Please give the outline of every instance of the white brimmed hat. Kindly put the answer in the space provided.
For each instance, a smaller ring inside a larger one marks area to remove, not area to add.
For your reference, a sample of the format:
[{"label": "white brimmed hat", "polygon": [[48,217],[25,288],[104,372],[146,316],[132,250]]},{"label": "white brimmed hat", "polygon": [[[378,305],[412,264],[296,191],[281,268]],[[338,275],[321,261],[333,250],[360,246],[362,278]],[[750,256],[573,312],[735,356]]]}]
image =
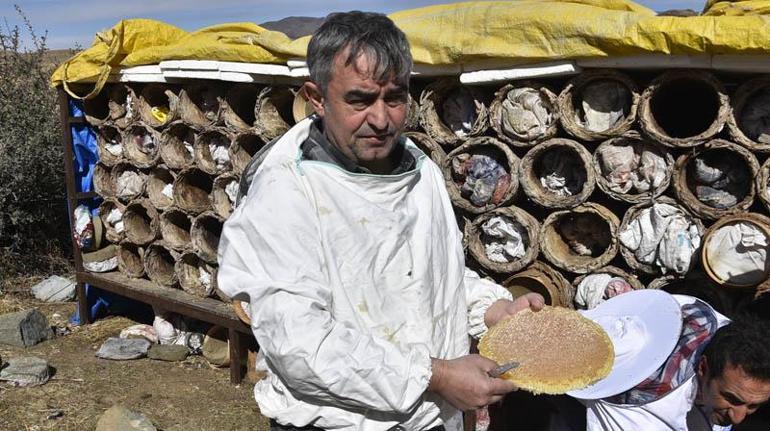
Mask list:
[{"label": "white brimmed hat", "polygon": [[682,326],[682,315],[680,305],[673,296],[663,291],[646,289],[629,292],[612,298],[592,309],[579,312],[603,327],[611,339],[615,352],[615,359],[610,375],[586,388],[568,392],[571,397],[590,400],[603,398],[625,392],[639,384],[648,377],[664,363],[675,347],[680,337]]}]

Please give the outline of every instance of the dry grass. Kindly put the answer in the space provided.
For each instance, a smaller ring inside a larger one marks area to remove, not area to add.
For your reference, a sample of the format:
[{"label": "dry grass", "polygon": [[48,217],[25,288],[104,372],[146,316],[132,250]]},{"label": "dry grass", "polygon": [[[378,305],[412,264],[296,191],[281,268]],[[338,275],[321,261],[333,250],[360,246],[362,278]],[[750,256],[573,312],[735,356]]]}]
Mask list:
[{"label": "dry grass", "polygon": [[[0,345],[0,355],[3,359],[18,356],[36,356],[46,359],[54,370],[53,378],[46,384],[38,387],[20,388],[0,385],[0,430],[66,430],[79,431],[94,428],[100,415],[115,403],[147,415],[158,428],[168,431],[195,430],[237,430],[266,431],[269,427],[267,419],[260,415],[252,394],[252,384],[246,383],[236,386],[229,383],[229,370],[212,368],[201,356],[191,357],[182,362],[172,363],[143,359],[131,361],[110,361],[97,358],[93,355],[103,341],[136,322],[124,317],[110,317],[87,326],[71,328],[71,333],[26,349]],[[42,303],[21,292],[0,296],[0,313],[36,308],[46,315],[53,326],[66,326],[67,318],[75,311],[75,303]],[[60,418],[48,419],[51,413],[59,410],[64,413]]]}]

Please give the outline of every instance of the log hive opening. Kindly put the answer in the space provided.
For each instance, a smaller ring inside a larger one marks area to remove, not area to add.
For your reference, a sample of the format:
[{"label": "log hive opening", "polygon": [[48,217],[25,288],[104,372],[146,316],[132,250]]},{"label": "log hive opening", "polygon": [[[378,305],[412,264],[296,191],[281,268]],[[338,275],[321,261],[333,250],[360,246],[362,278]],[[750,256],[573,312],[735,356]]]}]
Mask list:
[{"label": "log hive opening", "polygon": [[144,266],[143,259],[144,249],[137,245],[125,241],[120,244],[117,252],[118,262],[118,267],[121,272],[127,276],[133,278],[140,278],[144,276]]},{"label": "log hive opening", "polygon": [[612,70],[591,70],[582,73],[568,83],[559,96],[558,101],[561,123],[565,130],[573,136],[586,141],[592,141],[603,140],[620,135],[628,131],[635,120],[639,100],[639,96],[636,85],[628,76]]},{"label": "log hive opening", "polygon": [[160,232],[165,244],[169,247],[175,250],[180,251],[184,250],[190,246],[191,240],[190,233],[192,224],[192,220],[189,215],[180,210],[170,209],[160,215]]},{"label": "log hive opening", "polygon": [[676,162],[673,180],[674,190],[678,198],[690,211],[705,219],[714,220],[725,215],[747,210],[753,202],[755,191],[755,177],[759,174],[760,166],[754,155],[742,147],[724,140],[713,140],[691,152],[681,155]]},{"label": "log hive opening", "polygon": [[577,309],[591,309],[608,299],[630,291],[644,289],[644,285],[634,276],[614,266],[606,266],[588,274],[576,278],[573,283],[575,290],[575,304]]},{"label": "log hive opening", "polygon": [[520,174],[520,183],[527,196],[539,205],[548,208],[569,208],[574,207],[586,201],[593,191],[596,182],[594,170],[592,166],[592,156],[585,147],[575,141],[559,138],[554,138],[538,145],[529,150],[522,159]]},{"label": "log hive opening", "polygon": [[113,184],[114,192],[114,196],[124,201],[128,201],[136,198],[142,195],[145,190],[147,178],[147,174],[141,170],[129,163],[121,162],[114,166],[111,173],[111,180]]},{"label": "log hive opening", "polygon": [[123,146],[126,157],[131,163],[140,168],[147,168],[156,164],[159,157],[160,134],[153,129],[142,124],[135,124],[126,129],[123,139]]},{"label": "log hive opening", "polygon": [[203,213],[194,219],[192,224],[191,233],[192,249],[200,258],[209,263],[217,264],[217,251],[224,221],[223,219],[212,213]]},{"label": "log hive opening", "polygon": [[173,193],[175,205],[184,210],[191,213],[196,214],[203,212],[211,208],[209,196],[213,188],[213,179],[205,172],[196,168],[190,168],[178,174],[173,186]]},{"label": "log hive opening", "polygon": [[175,272],[176,254],[157,241],[150,245],[147,249],[144,256],[144,262],[145,272],[149,279],[159,285],[169,287],[174,286],[177,282],[177,277]]},{"label": "log hive opening", "polygon": [[632,203],[639,203],[661,195],[669,186],[673,172],[674,158],[666,148],[640,138],[636,135],[615,138],[604,142],[595,150],[593,157],[593,165],[596,175],[597,184],[601,190],[614,199]]},{"label": "log hive opening", "polygon": [[701,256],[702,265],[707,275],[719,285],[740,288],[752,288],[770,278],[770,264],[768,260],[768,249],[770,249],[770,219],[754,212],[722,217],[708,229],[704,235]]},{"label": "log hive opening", "polygon": [[99,216],[105,229],[105,236],[110,243],[119,244],[124,238],[125,227],[123,221],[123,214],[125,210],[125,206],[116,199],[112,198],[107,198],[99,205]]},{"label": "log hive opening", "polygon": [[496,209],[481,215],[469,226],[468,239],[470,252],[479,264],[492,271],[499,273],[514,273],[531,264],[537,256],[539,251],[539,232],[540,226],[536,219],[524,210],[514,207],[505,207]]},{"label": "log hive opening", "polygon": [[232,169],[229,151],[231,144],[231,139],[223,129],[210,129],[198,135],[195,144],[195,158],[197,166],[205,172],[214,175],[222,173]]},{"label": "log hive opening", "polygon": [[248,164],[256,153],[266,145],[257,133],[251,132],[242,132],[234,138],[229,149],[230,162],[232,166],[234,173],[238,175],[242,174]]},{"label": "log hive opening", "polygon": [[260,93],[258,97],[255,112],[256,123],[263,141],[268,142],[288,131],[290,127],[295,124],[293,113],[293,105],[296,91],[289,87],[283,86],[270,86],[264,88]]},{"label": "log hive opening", "polygon": [[231,173],[227,173],[215,178],[211,195],[211,202],[215,212],[221,217],[225,219],[229,217],[235,206],[239,188],[239,181],[237,176]]},{"label": "log hive opening", "polygon": [[100,162],[108,166],[113,166],[122,160],[123,156],[123,152],[122,137],[120,131],[115,126],[103,125],[96,130],[97,146]]},{"label": "log hive opening", "polygon": [[146,188],[147,195],[150,201],[157,209],[164,210],[170,207],[173,203],[173,184],[176,174],[162,165],[151,168],[147,181]]},{"label": "log hive opening", "polygon": [[250,129],[255,126],[255,108],[261,87],[250,84],[234,84],[226,93],[223,101],[221,114],[224,121],[227,126],[236,131],[242,131]]},{"label": "log hive opening", "polygon": [[548,216],[541,227],[540,238],[540,248],[551,264],[567,271],[584,274],[604,266],[616,256],[618,247],[617,240],[618,227],[620,223],[616,216],[606,208],[594,203],[587,203],[572,209],[554,212]]},{"label": "log hive opening", "polygon": [[627,264],[634,270],[649,274],[668,274],[681,277],[690,271],[697,262],[697,251],[700,246],[704,230],[703,223],[670,197],[657,197],[655,201],[641,203],[631,207],[625,214],[619,231],[620,251]]},{"label": "log hive opening", "polygon": [[518,177],[520,161],[506,145],[494,138],[488,137],[471,138],[465,143],[448,154],[443,167],[448,192],[454,204],[460,208],[475,214],[479,214],[501,206],[511,201],[514,197],[518,189]]},{"label": "log hive opening", "polygon": [[560,273],[544,263],[536,261],[525,270],[512,276],[503,282],[502,285],[511,292],[514,299],[528,293],[532,292],[539,293],[545,300],[546,305],[574,308],[573,304],[574,288]]},{"label": "log hive opening", "polygon": [[732,98],[732,107],[727,122],[731,138],[736,142],[753,151],[770,152],[770,77],[764,76],[749,80],[740,86]]},{"label": "log hive opening", "polygon": [[112,168],[100,161],[94,166],[93,181],[94,189],[96,193],[103,197],[108,198],[116,196],[116,186],[112,176]]},{"label": "log hive opening", "polygon": [[139,245],[145,245],[155,240],[159,232],[159,215],[157,211],[147,199],[138,199],[128,204],[123,214],[123,219],[126,239],[130,242]]},{"label": "log hive opening", "polygon": [[185,169],[191,166],[194,162],[195,129],[184,123],[180,122],[175,122],[168,127],[161,135],[160,148],[160,155],[167,166],[172,169]]},{"label": "log hive opening", "polygon": [[137,106],[138,113],[142,121],[149,126],[157,128],[165,126],[171,123],[178,118],[179,90],[177,87],[158,83],[152,83],[143,88],[140,94]]},{"label": "log hive opening", "polygon": [[83,112],[88,123],[94,126],[101,126],[110,119],[110,112],[108,104],[108,92],[104,91],[101,91],[94,97],[83,101]]},{"label": "log hive opening", "polygon": [[108,106],[110,119],[114,121],[116,125],[122,128],[126,127],[134,120],[136,116],[134,111],[134,107],[136,96],[132,88],[126,85],[120,84],[115,84],[109,89],[108,96]]},{"label": "log hive opening", "polygon": [[486,104],[487,98],[477,89],[460,84],[456,79],[443,79],[430,84],[424,89],[420,97],[420,123],[429,136],[441,145],[456,146],[467,138],[480,135],[488,128],[489,114]]},{"label": "log hive opening", "polygon": [[186,252],[180,256],[176,264],[175,269],[181,288],[185,291],[195,296],[205,298],[210,297],[214,292],[216,288],[217,267],[208,264],[202,260],[194,253],[190,252]]},{"label": "log hive opening", "polygon": [[199,127],[206,127],[216,122],[219,118],[220,104],[220,99],[222,96],[222,91],[220,85],[216,83],[202,81],[198,83],[186,85],[179,94],[179,111],[181,119],[187,123]]},{"label": "log hive opening", "polygon": [[707,72],[678,70],[665,73],[657,78],[645,89],[640,102],[640,119],[642,127],[647,135],[666,146],[689,148],[700,145],[717,134],[722,128],[728,116],[728,98],[721,84],[714,76]]},{"label": "log hive opening", "polygon": [[530,147],[544,140],[554,137],[558,128],[558,113],[556,103],[556,96],[548,87],[536,82],[524,81],[520,83],[506,85],[497,91],[489,110],[491,124],[500,139],[505,142],[518,147]]}]

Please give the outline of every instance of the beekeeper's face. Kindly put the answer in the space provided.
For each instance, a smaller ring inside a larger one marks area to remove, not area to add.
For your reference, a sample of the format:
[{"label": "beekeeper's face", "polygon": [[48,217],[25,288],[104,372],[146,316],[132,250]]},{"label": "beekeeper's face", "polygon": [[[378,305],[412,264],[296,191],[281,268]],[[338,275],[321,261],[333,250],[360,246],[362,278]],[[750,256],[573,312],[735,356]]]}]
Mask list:
[{"label": "beekeeper's face", "polygon": [[721,376],[710,376],[708,372],[708,366],[705,356],[701,361],[698,372],[700,379],[700,393],[697,401],[704,413],[708,416],[712,423],[724,426],[741,423],[749,415],[753,413],[770,398],[770,382],[757,379],[750,376],[740,368],[727,362]]},{"label": "beekeeper's face", "polygon": [[331,71],[330,78],[324,93],[313,83],[306,84],[307,93],[316,112],[322,118],[326,134],[335,146],[354,162],[376,173],[388,173],[393,167],[393,163],[389,157],[404,127],[408,108],[408,83],[397,82],[394,77],[384,81],[373,79],[374,64],[366,54],[359,55],[351,64],[346,65],[347,51],[336,55]]}]

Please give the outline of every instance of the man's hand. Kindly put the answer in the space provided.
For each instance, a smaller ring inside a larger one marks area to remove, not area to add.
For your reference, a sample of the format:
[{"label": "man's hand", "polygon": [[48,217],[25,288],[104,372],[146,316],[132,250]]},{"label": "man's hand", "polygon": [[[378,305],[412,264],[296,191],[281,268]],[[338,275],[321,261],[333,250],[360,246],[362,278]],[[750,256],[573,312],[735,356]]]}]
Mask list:
[{"label": "man's hand", "polygon": [[432,359],[432,374],[428,390],[436,393],[455,407],[463,411],[474,410],[496,402],[502,399],[504,395],[517,389],[514,384],[503,379],[490,377],[487,372],[499,366],[493,361],[475,354],[465,356],[452,360]]},{"label": "man's hand", "polygon": [[520,311],[528,308],[537,311],[541,310],[545,304],[545,300],[540,294],[531,292],[517,298],[513,301],[502,299],[495,301],[487,310],[484,317],[485,323],[487,327],[491,327],[508,317],[513,315]]}]

